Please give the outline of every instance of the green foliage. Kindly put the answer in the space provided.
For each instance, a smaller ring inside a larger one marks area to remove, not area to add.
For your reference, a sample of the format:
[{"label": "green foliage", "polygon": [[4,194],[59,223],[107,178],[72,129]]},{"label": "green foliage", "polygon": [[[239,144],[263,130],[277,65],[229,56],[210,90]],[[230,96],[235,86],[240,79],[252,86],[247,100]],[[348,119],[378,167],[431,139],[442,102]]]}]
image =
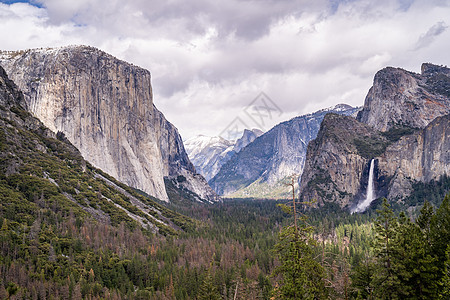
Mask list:
[{"label": "green foliage", "polygon": [[19,116],[22,120],[24,120],[28,117],[30,117],[30,113],[25,110],[22,108],[18,106],[12,106],[9,110]]},{"label": "green foliage", "polygon": [[439,299],[439,292],[443,290],[438,284],[445,285],[446,255],[445,251],[449,244],[450,221],[449,195],[447,195],[437,211],[433,214],[433,207],[426,201],[415,223],[410,220],[402,211],[397,218],[384,198],[382,207],[378,212],[378,216],[375,223],[375,234],[373,255],[369,255],[354,268],[352,276],[355,294],[365,298],[388,299]]},{"label": "green foliage", "polygon": [[281,203],[276,205],[281,208],[281,209],[284,213],[288,214],[292,213],[292,208],[289,206],[285,204]]},{"label": "green foliage", "polygon": [[353,139],[353,142],[356,147],[359,154],[363,157],[369,159],[379,156],[384,153],[387,147],[391,144],[399,140],[402,137],[414,133],[416,129],[407,126],[399,125],[394,125],[390,130],[386,132],[382,132],[378,135],[370,136],[357,137]]},{"label": "green foliage", "polygon": [[211,270],[208,270],[208,271],[204,280],[201,286],[200,286],[198,298],[200,300],[216,300],[220,299],[220,294],[218,293],[212,277]]},{"label": "green foliage", "polygon": [[419,206],[423,205],[425,201],[430,202],[434,207],[438,206],[447,193],[450,191],[450,176],[444,175],[437,180],[432,180],[426,183],[420,182],[414,182],[412,185],[413,190],[410,195],[404,199],[404,205],[403,205],[397,209],[404,209],[411,206]]},{"label": "green foliage", "polygon": [[441,288],[439,293],[439,297],[442,299],[449,299],[450,297],[450,244],[447,248],[446,254],[445,267],[444,275],[439,283]]},{"label": "green foliage", "polygon": [[392,127],[392,128],[385,132],[380,133],[388,139],[390,143],[396,142],[397,141],[402,137],[406,135],[410,135],[416,131],[416,129],[407,126],[397,125],[396,125]]},{"label": "green foliage", "polygon": [[312,246],[316,243],[309,235],[309,228],[305,226],[301,226],[298,232],[294,226],[289,226],[281,231],[279,235],[279,241],[275,246],[275,251],[279,257],[280,265],[274,270],[274,275],[282,275],[279,288],[275,292],[279,299],[326,299],[327,293],[324,282],[325,273],[323,267],[314,259]]},{"label": "green foliage", "polygon": [[357,149],[359,154],[364,158],[371,159],[380,155],[385,151],[389,143],[384,139],[379,136],[370,137],[365,135],[364,137],[360,137],[354,138],[353,142]]}]

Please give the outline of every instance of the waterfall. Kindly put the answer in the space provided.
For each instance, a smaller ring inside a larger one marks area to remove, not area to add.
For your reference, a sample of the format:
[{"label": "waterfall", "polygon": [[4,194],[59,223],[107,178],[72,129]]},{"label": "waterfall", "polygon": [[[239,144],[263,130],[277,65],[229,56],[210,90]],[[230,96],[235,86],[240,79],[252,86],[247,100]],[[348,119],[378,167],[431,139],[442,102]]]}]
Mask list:
[{"label": "waterfall", "polygon": [[354,212],[362,212],[366,210],[374,199],[375,198],[374,187],[374,159],[372,159],[370,163],[369,177],[368,182],[366,194],[366,198],[361,202],[358,205],[355,209]]}]

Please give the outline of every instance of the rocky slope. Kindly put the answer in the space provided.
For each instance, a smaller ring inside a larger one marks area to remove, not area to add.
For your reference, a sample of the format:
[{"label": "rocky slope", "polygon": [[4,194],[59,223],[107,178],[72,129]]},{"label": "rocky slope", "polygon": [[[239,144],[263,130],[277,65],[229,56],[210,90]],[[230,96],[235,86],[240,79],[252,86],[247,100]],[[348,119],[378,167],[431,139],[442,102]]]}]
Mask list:
[{"label": "rocky slope", "polygon": [[209,183],[219,194],[231,197],[242,197],[285,198],[289,197],[288,191],[284,185],[285,178],[294,174],[300,175],[302,173],[307,146],[310,140],[315,138],[323,118],[327,113],[332,112],[347,115],[355,115],[359,109],[347,105],[341,104],[331,108],[324,109],[314,113],[297,117],[279,124],[255,140],[224,164],[218,173]]},{"label": "rocky slope", "polygon": [[422,65],[421,74],[412,73],[399,68],[393,68],[389,67],[379,71],[375,76],[372,88],[369,91],[365,101],[363,109],[358,115],[358,120],[372,126],[376,129],[382,131],[387,131],[396,125],[404,125],[415,128],[423,128],[438,116],[442,116],[450,113],[450,69],[445,67],[426,63]]},{"label": "rocky slope", "polygon": [[310,143],[300,187],[300,198],[304,201],[317,200],[319,205],[328,202],[338,203],[342,207],[351,207],[363,198],[367,187],[370,160],[375,158],[375,191],[377,197],[387,197],[391,200],[400,201],[411,193],[413,183],[418,182],[428,182],[439,179],[443,175],[450,176],[450,160],[449,117],[450,104],[448,91],[450,90],[449,69],[424,63],[421,76],[400,69],[388,68],[384,69],[375,76],[374,85],[370,90],[363,109],[358,115],[358,119],[365,122],[331,114],[326,116],[316,139]]},{"label": "rocky slope", "polygon": [[220,169],[233,155],[237,153],[243,148],[255,140],[259,136],[264,133],[256,128],[251,130],[245,129],[242,137],[237,140],[227,140],[221,137],[211,137],[200,135],[187,140],[184,144],[189,157],[194,165],[197,171],[201,174],[208,180],[212,179]]},{"label": "rocky slope", "polygon": [[201,175],[197,174],[186,153],[180,136],[177,130],[153,105],[150,72],[117,59],[95,48],[82,46],[75,46],[55,49],[37,49],[18,52],[1,52],[0,63],[24,93],[27,109],[54,132],[62,132],[80,151],[84,158],[97,167],[110,174],[119,180],[162,200],[168,200],[164,179],[181,177],[187,179],[179,181],[180,186],[197,194],[199,199],[216,202],[217,196]]},{"label": "rocky slope", "polygon": [[25,101],[23,95],[12,81],[8,79],[5,70],[0,66],[0,210],[1,216],[12,221],[28,223],[29,226],[42,215],[58,214],[58,220],[71,214],[80,219],[92,217],[99,222],[116,226],[123,223],[131,228],[139,226],[152,231],[167,234],[174,234],[182,227],[193,225],[191,220],[158,204],[154,200],[139,194],[127,186],[117,181],[105,173],[93,167],[83,159],[80,153],[61,133],[55,134],[23,108]]}]

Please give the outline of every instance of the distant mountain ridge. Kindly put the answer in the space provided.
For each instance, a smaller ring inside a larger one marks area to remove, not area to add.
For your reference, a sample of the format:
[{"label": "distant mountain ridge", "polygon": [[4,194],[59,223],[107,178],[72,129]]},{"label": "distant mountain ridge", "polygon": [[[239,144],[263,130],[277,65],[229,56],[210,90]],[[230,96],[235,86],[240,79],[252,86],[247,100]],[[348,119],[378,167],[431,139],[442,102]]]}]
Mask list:
[{"label": "distant mountain ridge", "polygon": [[208,180],[214,177],[223,165],[235,154],[250,143],[254,141],[257,137],[264,133],[258,129],[245,129],[241,138],[234,140],[227,140],[222,137],[210,137],[202,135],[196,136],[185,141],[184,144],[188,154],[197,171],[201,174]]},{"label": "distant mountain ridge", "polygon": [[297,117],[277,125],[256,139],[231,158],[209,182],[218,194],[227,197],[233,197],[246,198],[250,197],[271,198],[288,198],[289,194],[284,184],[285,178],[294,174],[301,175],[303,168],[307,145],[316,136],[323,118],[329,112],[355,116],[360,109],[344,104],[340,104],[333,107],[323,109],[313,113]]},{"label": "distant mountain ridge", "polygon": [[154,105],[150,72],[146,70],[120,60],[96,48],[84,46],[71,46],[51,49],[35,49],[15,52],[9,51],[0,52],[0,63],[23,92],[27,109],[55,133],[61,131],[79,149],[84,158],[94,165],[121,181],[150,195],[165,201],[169,201],[165,180],[185,178],[176,182],[179,188],[186,189],[197,195],[196,198],[201,201],[213,202],[218,200],[216,193],[209,187],[203,176],[197,174],[185,151],[182,140],[177,130]]}]

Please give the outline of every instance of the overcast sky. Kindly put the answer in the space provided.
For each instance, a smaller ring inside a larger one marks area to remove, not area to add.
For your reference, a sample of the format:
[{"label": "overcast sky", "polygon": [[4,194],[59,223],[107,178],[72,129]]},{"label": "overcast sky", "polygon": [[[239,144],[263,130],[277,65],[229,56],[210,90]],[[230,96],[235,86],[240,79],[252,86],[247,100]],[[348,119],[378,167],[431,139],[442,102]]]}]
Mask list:
[{"label": "overcast sky", "polygon": [[[34,0],[28,1],[0,1],[0,50],[10,50],[83,44],[96,47],[151,71],[155,104],[178,129],[185,139],[197,134],[221,135],[230,123],[267,130],[281,121],[339,103],[362,105],[375,73],[387,65],[419,72],[422,61],[450,66],[450,0],[252,0],[226,0],[222,1],[204,0],[170,0],[164,1],[142,0]],[[271,111],[260,110],[258,116],[253,108],[270,107]]]}]

